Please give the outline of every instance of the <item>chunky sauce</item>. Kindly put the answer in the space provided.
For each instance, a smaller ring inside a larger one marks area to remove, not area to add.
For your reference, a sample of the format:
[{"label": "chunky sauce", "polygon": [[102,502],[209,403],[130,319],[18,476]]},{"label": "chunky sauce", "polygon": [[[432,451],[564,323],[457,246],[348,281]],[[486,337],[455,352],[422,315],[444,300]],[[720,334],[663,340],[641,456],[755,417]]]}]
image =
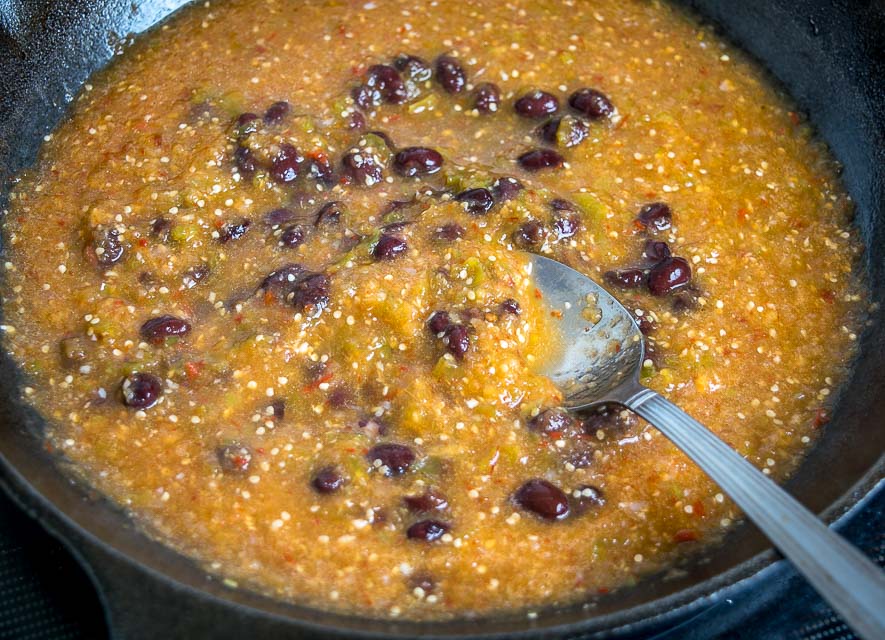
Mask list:
[{"label": "chunky sauce", "polygon": [[559,392],[535,370],[556,345],[556,324],[534,287],[521,250],[547,254],[605,283],[639,319],[651,346],[643,377],[776,479],[788,474],[828,419],[828,407],[850,360],[864,292],[852,271],[860,247],[834,163],[803,121],[743,56],[677,10],[654,2],[302,2],[237,0],[194,5],[142,38],[85,86],[33,169],[20,178],[5,217],[5,342],[28,376],[27,398],[50,419],[47,438],[86,480],[119,501],[147,530],[236,585],[316,606],[375,615],[437,618],[571,601],[631,583],[720,535],[739,514],[713,483],[653,429],[624,410],[572,417],[556,409]]}]

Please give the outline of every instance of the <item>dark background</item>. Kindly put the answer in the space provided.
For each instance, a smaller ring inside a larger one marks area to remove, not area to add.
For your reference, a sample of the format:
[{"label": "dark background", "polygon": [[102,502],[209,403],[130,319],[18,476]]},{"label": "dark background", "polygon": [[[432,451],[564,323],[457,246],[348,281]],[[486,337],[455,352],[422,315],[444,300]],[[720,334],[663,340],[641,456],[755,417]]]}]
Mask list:
[{"label": "dark background", "polygon": [[[23,513],[0,491],[0,640],[103,640],[107,635],[102,608],[89,578],[63,546]],[[847,640],[855,637],[787,563],[783,561],[767,570],[771,575],[764,588],[714,605],[687,622],[656,637],[660,640],[762,639],[769,638],[829,640]],[[881,565],[885,567],[885,491],[881,491],[851,517],[841,530]]]}]

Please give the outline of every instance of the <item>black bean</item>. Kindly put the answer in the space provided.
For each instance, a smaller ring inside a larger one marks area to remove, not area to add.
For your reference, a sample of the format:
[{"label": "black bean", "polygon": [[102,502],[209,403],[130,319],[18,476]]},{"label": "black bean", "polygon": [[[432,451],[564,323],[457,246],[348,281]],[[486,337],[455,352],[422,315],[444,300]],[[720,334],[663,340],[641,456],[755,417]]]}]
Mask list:
[{"label": "black bean", "polygon": [[539,221],[535,220],[531,220],[524,223],[514,232],[513,237],[514,243],[524,248],[535,248],[543,244],[548,234],[546,227]]},{"label": "black bean", "polygon": [[462,204],[463,208],[472,215],[484,215],[494,206],[495,201],[493,196],[489,189],[483,188],[474,188],[463,191],[455,197],[456,201]]},{"label": "black bean", "polygon": [[259,117],[256,113],[247,112],[239,115],[235,121],[235,127],[238,138],[245,138],[258,129]]},{"label": "black bean", "polygon": [[447,349],[455,358],[459,360],[463,359],[470,347],[469,333],[467,327],[461,324],[450,324],[444,331],[443,341]]},{"label": "black bean", "polygon": [[342,163],[345,177],[353,184],[368,186],[373,186],[383,180],[383,168],[371,153],[364,151],[357,151],[346,154],[342,159]]},{"label": "black bean", "polygon": [[400,104],[406,101],[408,96],[404,83],[397,70],[393,67],[389,65],[378,64],[369,68],[366,86],[371,90],[376,90],[380,96],[382,100],[392,104]]},{"label": "black bean", "polygon": [[548,481],[536,478],[526,482],[514,493],[514,501],[521,507],[547,520],[561,520],[569,515],[569,505],[567,496],[563,491]]},{"label": "black bean", "polygon": [[315,226],[331,226],[338,225],[341,220],[343,209],[341,202],[337,201],[333,201],[325,204],[319,209],[315,217]]},{"label": "black bean", "polygon": [[269,274],[263,280],[259,288],[270,292],[280,298],[285,298],[294,285],[305,273],[305,268],[300,264],[294,263],[290,263],[279,268]]},{"label": "black bean", "polygon": [[593,120],[611,117],[614,112],[614,107],[609,98],[597,90],[590,88],[582,88],[573,93],[569,99],[569,103],[572,108],[579,113]]},{"label": "black bean", "polygon": [[320,153],[312,155],[308,162],[308,176],[312,179],[325,185],[330,186],[335,183],[334,171],[327,155]]},{"label": "black bean", "polygon": [[458,60],[448,55],[444,55],[437,58],[436,65],[436,79],[445,90],[450,93],[460,93],[464,88],[466,84],[466,75]]},{"label": "black bean", "polygon": [[445,331],[451,324],[451,318],[449,313],[445,311],[435,311],[430,317],[427,322],[428,329],[434,334],[439,334]]},{"label": "black bean", "polygon": [[499,202],[505,202],[514,198],[524,189],[524,185],[517,179],[513,177],[503,177],[498,179],[493,183],[492,190],[495,200]]},{"label": "black bean", "polygon": [[317,273],[305,276],[296,281],[292,289],[292,302],[295,309],[310,317],[317,317],[328,304],[330,291],[330,280],[325,274]]},{"label": "black bean", "polygon": [[552,229],[558,240],[568,239],[574,236],[579,230],[581,225],[579,216],[575,213],[571,213],[564,211],[555,216],[551,224]]},{"label": "black bean", "polygon": [[589,136],[589,127],[586,122],[578,118],[566,115],[561,118],[556,118],[552,119],[540,127],[537,131],[539,137],[550,144],[562,147],[569,148],[579,145],[582,142]]},{"label": "black bean", "polygon": [[569,502],[571,509],[574,514],[579,515],[597,509],[605,504],[605,500],[603,492],[598,488],[591,485],[582,485],[572,491]]},{"label": "black bean", "polygon": [[409,511],[417,513],[424,513],[436,510],[445,510],[448,506],[448,501],[445,495],[437,491],[430,489],[419,495],[404,496],[403,501]]},{"label": "black bean", "polygon": [[453,242],[463,237],[465,230],[461,225],[453,222],[454,223],[448,223],[438,228],[435,233],[435,237],[439,240],[447,242]]},{"label": "black bean", "polygon": [[366,125],[365,116],[358,111],[354,111],[346,118],[346,127],[351,130],[361,131],[365,129]]},{"label": "black bean", "polygon": [[608,432],[618,430],[623,430],[626,425],[621,418],[621,408],[616,406],[612,408],[607,407],[584,416],[583,423],[583,429],[586,435],[595,436],[599,431]]},{"label": "black bean", "polygon": [[484,114],[497,112],[500,105],[501,97],[500,90],[496,84],[485,82],[477,85],[473,91],[473,104],[475,109],[479,112]]},{"label": "black bean", "polygon": [[643,254],[645,258],[651,262],[656,263],[671,256],[671,252],[668,244],[662,241],[648,240],[646,243]]},{"label": "black bean", "polygon": [[548,149],[537,149],[526,152],[518,157],[519,164],[526,170],[531,172],[535,172],[546,169],[561,167],[564,162],[564,158],[558,152]]},{"label": "black bean", "polygon": [[361,109],[365,111],[372,111],[378,105],[380,105],[383,99],[378,89],[366,86],[365,84],[352,88],[351,95],[356,105]]},{"label": "black bean", "polygon": [[302,224],[295,224],[286,228],[282,233],[280,237],[280,243],[283,247],[290,248],[296,248],[301,245],[305,241],[307,234],[307,230]]},{"label": "black bean", "polygon": [[416,82],[424,82],[428,80],[432,77],[432,70],[430,66],[426,61],[419,57],[406,54],[400,54],[394,60],[394,67],[408,78]]},{"label": "black bean", "polygon": [[[642,333],[647,336],[657,329],[657,324],[651,316],[647,313],[643,313],[642,315],[633,315],[641,332]],[[646,351],[649,351],[650,342],[646,342]]]},{"label": "black bean", "polygon": [[646,280],[646,275],[643,270],[634,268],[627,268],[629,269],[612,270],[605,272],[604,277],[605,281],[611,285],[626,289],[636,288],[642,286]]},{"label": "black bean", "polygon": [[300,173],[304,158],[295,147],[287,143],[282,143],[277,154],[273,157],[271,164],[270,175],[275,181],[281,184],[287,184],[296,180]]},{"label": "black bean", "polygon": [[394,443],[384,443],[373,446],[366,454],[367,459],[374,465],[376,460],[380,462],[380,468],[386,476],[398,476],[407,472],[414,461],[416,456],[413,450],[407,446]]},{"label": "black bean", "polygon": [[266,124],[273,125],[281,123],[290,111],[290,106],[288,102],[284,101],[279,101],[272,104],[264,113],[263,119]]},{"label": "black bean", "polygon": [[394,162],[394,166],[398,173],[406,177],[410,177],[433,174],[440,170],[444,161],[442,155],[438,152],[432,149],[423,147],[408,147],[398,152],[395,157]]},{"label": "black bean", "polygon": [[575,418],[566,410],[559,408],[552,408],[543,411],[529,421],[529,427],[534,430],[544,433],[562,432],[571,428],[575,422]]},{"label": "black bean", "polygon": [[251,220],[243,218],[235,222],[226,224],[223,226],[219,232],[219,241],[223,244],[225,244],[232,240],[237,240],[243,237],[247,232],[251,225]]},{"label": "black bean", "polygon": [[450,525],[441,521],[433,520],[424,520],[416,523],[410,526],[407,531],[407,537],[410,539],[422,540],[428,542],[432,542],[439,539],[450,530]]},{"label": "black bean", "polygon": [[338,491],[345,483],[345,478],[335,467],[329,466],[321,469],[316,472],[311,481],[312,488],[322,494],[328,494]]},{"label": "black bean", "polygon": [[263,222],[270,226],[277,226],[291,221],[297,218],[296,212],[287,208],[278,208],[266,213],[263,217]]},{"label": "black bean", "polygon": [[153,407],[159,400],[163,392],[163,387],[162,382],[157,376],[147,373],[136,372],[131,374],[124,379],[121,388],[123,403],[127,406],[136,409],[147,409]]},{"label": "black bean", "polygon": [[660,202],[656,202],[644,206],[640,211],[637,218],[638,221],[648,228],[654,231],[663,231],[671,228],[672,214],[670,207],[666,203]]},{"label": "black bean", "polygon": [[153,221],[151,225],[151,233],[163,242],[168,241],[170,231],[172,227],[172,221],[162,216],[160,216]]},{"label": "black bean", "polygon": [[540,90],[534,90],[519,98],[514,104],[514,108],[519,115],[529,118],[542,118],[554,114],[559,108],[559,101],[554,95]]},{"label": "black bean", "polygon": [[390,234],[382,234],[379,238],[372,251],[373,256],[378,260],[392,260],[405,253],[408,249],[408,244],[404,239],[396,235]]},{"label": "black bean", "polygon": [[234,153],[234,162],[237,169],[238,173],[247,178],[252,176],[256,170],[258,163],[251,150],[246,147],[238,146]]},{"label": "black bean", "polygon": [[253,457],[253,452],[249,447],[238,442],[234,442],[217,448],[216,453],[220,467],[224,473],[235,474],[243,474],[247,472]]},{"label": "black bean", "polygon": [[191,328],[190,324],[185,320],[171,315],[164,315],[152,318],[143,323],[140,330],[142,338],[149,342],[156,344],[160,344],[164,342],[166,338],[175,337],[182,337],[186,335],[190,332]]},{"label": "black bean", "polygon": [[114,228],[103,228],[99,227],[94,230],[93,235],[93,248],[99,265],[105,267],[113,265],[123,257],[124,251],[124,246],[119,237],[119,232]]},{"label": "black bean", "polygon": [[503,312],[508,313],[514,315],[521,315],[521,307],[518,301],[511,298],[509,298],[504,300],[501,304],[501,308]]},{"label": "black bean", "polygon": [[194,287],[207,277],[210,273],[211,269],[208,264],[199,264],[188,269],[183,276],[183,283],[186,288],[190,289]]},{"label": "black bean", "polygon": [[691,276],[691,267],[685,259],[678,257],[670,257],[663,260],[652,268],[649,273],[647,282],[649,291],[655,296],[662,296],[689,283]]}]

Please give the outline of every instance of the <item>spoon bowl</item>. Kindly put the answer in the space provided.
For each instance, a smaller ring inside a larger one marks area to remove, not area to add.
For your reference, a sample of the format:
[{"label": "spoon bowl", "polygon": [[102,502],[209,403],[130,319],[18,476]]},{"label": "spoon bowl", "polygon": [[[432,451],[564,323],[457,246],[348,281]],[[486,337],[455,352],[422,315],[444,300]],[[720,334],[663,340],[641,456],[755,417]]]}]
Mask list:
[{"label": "spoon bowl", "polygon": [[535,283],[552,312],[560,319],[564,348],[547,363],[543,371],[563,393],[563,406],[571,410],[580,410],[602,404],[619,404],[633,411],[657,428],[716,482],[833,607],[859,636],[868,640],[885,639],[885,574],[873,563],[707,428],[658,393],[643,386],[639,378],[644,359],[644,338],[631,313],[603,288],[591,279],[559,262],[532,254],[530,258]]},{"label": "spoon bowl", "polygon": [[548,361],[543,372],[564,393],[563,406],[574,411],[611,402],[621,402],[626,382],[639,383],[639,374],[644,361],[645,343],[638,324],[620,302],[594,281],[577,271],[549,258],[532,255],[532,271],[536,286],[542,293],[545,304],[559,316],[561,332],[568,346],[560,352],[559,357]]}]

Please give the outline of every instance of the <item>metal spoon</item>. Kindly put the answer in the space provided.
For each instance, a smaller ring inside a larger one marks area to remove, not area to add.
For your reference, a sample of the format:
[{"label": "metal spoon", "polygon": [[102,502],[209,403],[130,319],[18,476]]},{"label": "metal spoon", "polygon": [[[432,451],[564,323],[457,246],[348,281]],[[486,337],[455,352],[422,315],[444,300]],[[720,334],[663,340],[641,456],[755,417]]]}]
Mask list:
[{"label": "metal spoon", "polygon": [[555,362],[548,363],[544,372],[564,393],[564,406],[571,410],[585,409],[597,405],[614,403],[627,407],[655,426],[712,478],[795,566],[859,636],[869,640],[882,640],[885,636],[885,573],[745,459],[701,424],[656,392],[641,385],[638,376],[644,360],[644,338],[631,314],[613,297],[591,279],[559,262],[532,254],[531,259],[535,282],[550,308],[561,311],[561,328],[567,347]]}]

